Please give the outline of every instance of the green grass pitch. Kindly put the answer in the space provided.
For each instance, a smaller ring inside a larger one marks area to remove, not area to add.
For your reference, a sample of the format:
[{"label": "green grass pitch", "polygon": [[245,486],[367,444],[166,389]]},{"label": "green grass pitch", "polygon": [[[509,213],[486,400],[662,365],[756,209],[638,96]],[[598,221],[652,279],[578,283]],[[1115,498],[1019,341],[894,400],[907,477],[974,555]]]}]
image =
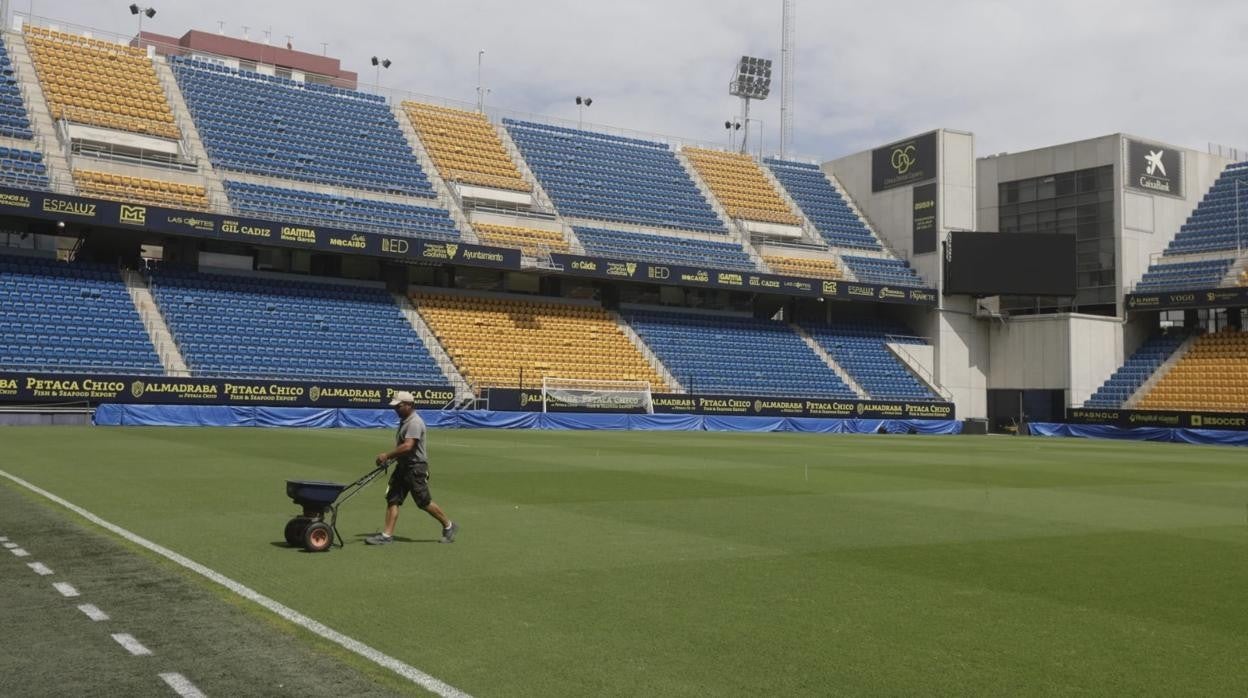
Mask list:
[{"label": "green grass pitch", "polygon": [[[672,433],[432,431],[429,446],[434,497],[463,528],[455,545],[437,545],[438,525],[410,504],[404,507],[393,546],[365,547],[361,538],[381,526],[383,483],[375,484],[344,506],[339,525],[349,545],[325,554],[307,554],[280,545],[283,524],[295,510],[284,494],[285,478],[350,481],[368,471],[372,456],[393,443],[392,431],[18,428],[0,430],[0,467],[474,695],[1248,695],[1248,464],[1241,449],[1025,438]],[[401,682],[306,635],[283,629],[295,667],[320,655],[341,679],[339,694],[370,684],[380,694],[406,690]],[[118,557],[133,556],[201,592],[209,587],[129,546],[115,545],[104,555],[75,563],[106,576]],[[0,477],[0,506],[20,500],[80,535],[101,535],[66,511],[39,503]],[[0,552],[0,595],[31,600],[26,565]],[[241,626],[282,626],[221,592],[208,593]],[[21,643],[7,671],[32,671],[49,657],[23,648],[50,643]],[[32,549],[56,526],[39,524],[22,531]],[[210,695],[229,691],[209,676],[200,688]],[[113,588],[123,609],[126,589],[154,593],[140,584]],[[40,632],[74,632],[83,620]]]}]

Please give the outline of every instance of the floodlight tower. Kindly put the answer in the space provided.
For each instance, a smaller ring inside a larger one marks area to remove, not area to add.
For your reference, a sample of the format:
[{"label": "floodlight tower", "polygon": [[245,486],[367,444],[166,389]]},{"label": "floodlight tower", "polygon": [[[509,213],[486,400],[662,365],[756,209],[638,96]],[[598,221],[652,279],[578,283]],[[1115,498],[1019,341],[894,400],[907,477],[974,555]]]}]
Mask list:
[{"label": "floodlight tower", "polygon": [[769,96],[771,84],[772,60],[746,56],[742,56],[737,65],[736,72],[729,86],[730,95],[741,98],[742,104],[741,122],[745,125],[740,145],[740,153],[746,153],[749,130],[749,115],[750,99],[764,100]]},{"label": "floodlight tower", "polygon": [[794,94],[793,90],[796,19],[795,14],[795,0],[783,0],[782,27],[781,90],[781,112],[780,157],[785,158],[792,146],[793,130],[793,106]]}]

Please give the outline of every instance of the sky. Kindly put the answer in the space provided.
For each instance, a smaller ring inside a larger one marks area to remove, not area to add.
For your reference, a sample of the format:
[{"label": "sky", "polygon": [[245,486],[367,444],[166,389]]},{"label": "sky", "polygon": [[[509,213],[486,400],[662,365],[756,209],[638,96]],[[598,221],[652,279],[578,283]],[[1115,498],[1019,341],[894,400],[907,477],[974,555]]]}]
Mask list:
[{"label": "sky", "polygon": [[[1044,2],[945,0],[879,0],[863,2],[797,0],[792,155],[824,161],[939,127],[973,132],[978,155],[1026,150],[1120,131],[1201,150],[1211,143],[1248,148],[1247,92],[1239,82],[1248,62],[1248,4],[1239,0],[1048,0]],[[146,0],[158,13],[143,29],[178,36],[190,29],[217,31],[262,40],[269,29],[272,42],[315,53],[325,50],[370,84],[374,79],[371,55],[392,59],[380,82],[387,88],[467,102],[476,101],[478,51],[490,107],[572,120],[577,119],[576,95],[593,97],[584,122],[697,141],[728,144],[723,121],[736,115],[740,104],[726,92],[737,59],[744,53],[780,61],[782,0],[476,0],[236,1]],[[122,0],[9,0],[11,10],[113,33],[134,34],[138,24]],[[751,107],[768,154],[779,149],[779,69],[770,99]]]}]

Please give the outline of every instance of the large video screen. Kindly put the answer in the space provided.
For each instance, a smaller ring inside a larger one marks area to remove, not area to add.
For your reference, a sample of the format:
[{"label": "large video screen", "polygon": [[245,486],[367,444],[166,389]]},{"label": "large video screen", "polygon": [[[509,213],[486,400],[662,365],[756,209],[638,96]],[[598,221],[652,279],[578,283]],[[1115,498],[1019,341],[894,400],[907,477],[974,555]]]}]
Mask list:
[{"label": "large video screen", "polygon": [[944,293],[983,296],[1005,295],[1061,297],[1076,295],[1076,266],[1075,235],[1065,234],[965,232],[955,231],[950,233],[945,249]]}]

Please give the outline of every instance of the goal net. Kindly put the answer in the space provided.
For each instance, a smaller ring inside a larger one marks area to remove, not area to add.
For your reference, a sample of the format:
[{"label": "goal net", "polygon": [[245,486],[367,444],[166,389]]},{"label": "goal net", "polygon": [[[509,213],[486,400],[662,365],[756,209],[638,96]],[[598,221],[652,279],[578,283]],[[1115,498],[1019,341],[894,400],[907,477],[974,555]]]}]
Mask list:
[{"label": "goal net", "polygon": [[651,387],[649,381],[627,380],[612,381],[557,378],[545,377],[542,382],[542,405],[543,413],[558,408],[584,408],[611,409],[623,411],[642,411],[653,414]]}]

